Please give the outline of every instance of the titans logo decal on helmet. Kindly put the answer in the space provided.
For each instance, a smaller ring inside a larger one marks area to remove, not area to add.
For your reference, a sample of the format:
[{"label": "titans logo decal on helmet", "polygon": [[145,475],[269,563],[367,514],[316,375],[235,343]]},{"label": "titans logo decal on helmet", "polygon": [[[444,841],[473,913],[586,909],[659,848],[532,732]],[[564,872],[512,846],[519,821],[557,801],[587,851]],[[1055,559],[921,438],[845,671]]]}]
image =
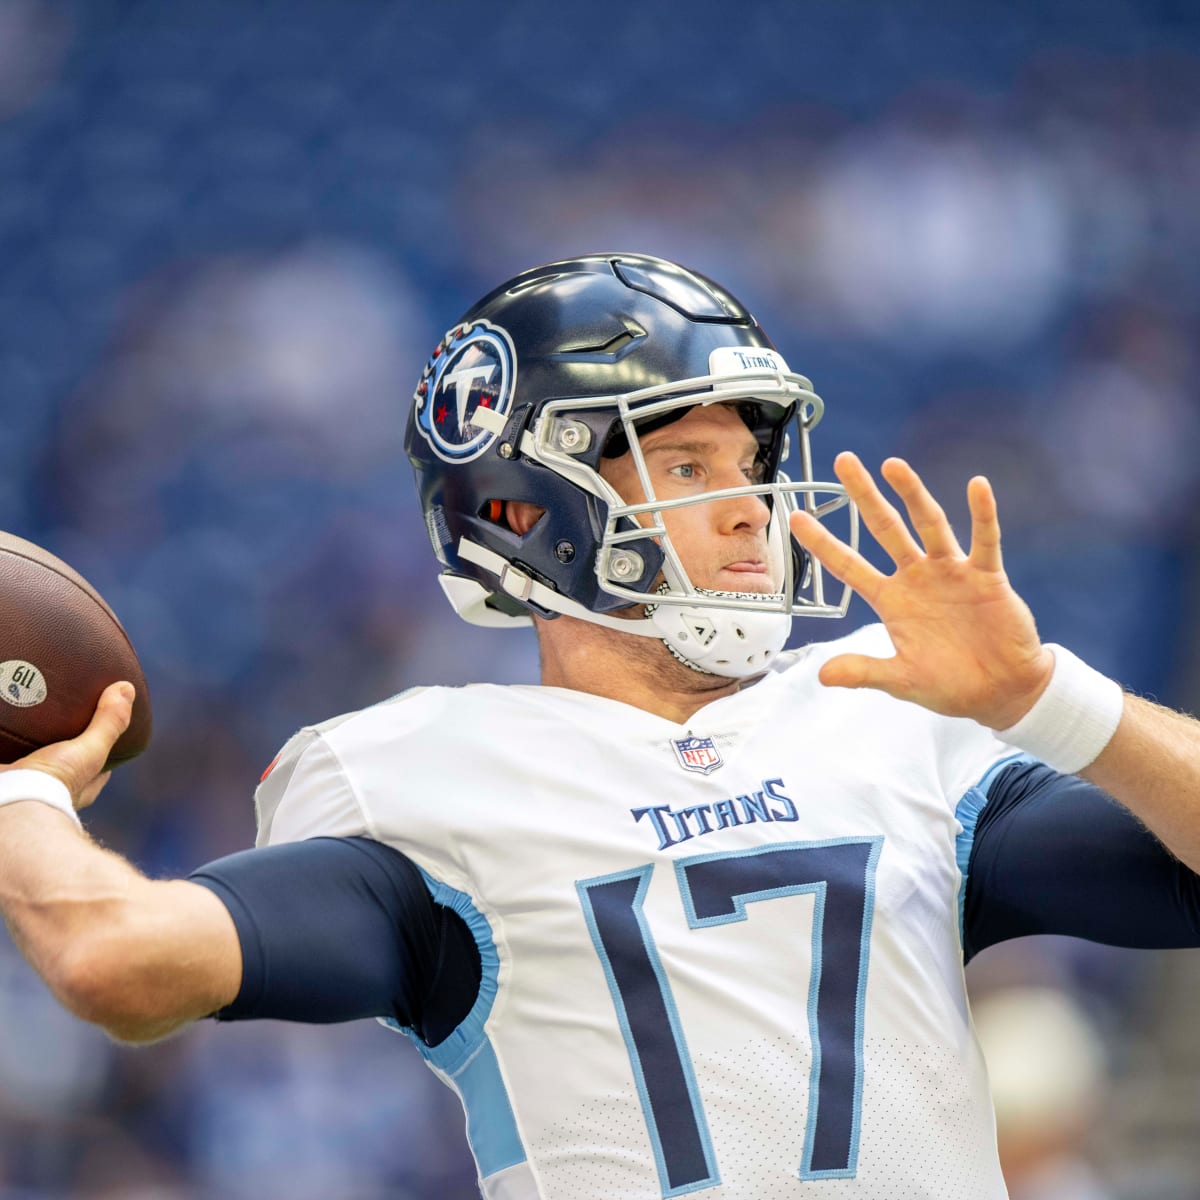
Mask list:
[{"label": "titans logo decal on helmet", "polygon": [[448,462],[461,463],[480,457],[495,438],[497,434],[471,422],[476,409],[483,407],[506,416],[515,390],[516,354],[507,331],[485,320],[455,327],[445,335],[426,365],[414,395],[417,427],[438,457]]}]

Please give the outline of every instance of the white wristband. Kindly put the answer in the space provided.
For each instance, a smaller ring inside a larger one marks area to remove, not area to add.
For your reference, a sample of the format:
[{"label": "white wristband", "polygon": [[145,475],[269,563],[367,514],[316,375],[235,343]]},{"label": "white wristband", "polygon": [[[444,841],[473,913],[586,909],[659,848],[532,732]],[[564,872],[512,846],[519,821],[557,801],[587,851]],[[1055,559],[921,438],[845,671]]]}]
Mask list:
[{"label": "white wristband", "polygon": [[21,801],[36,801],[53,807],[65,813],[82,829],[82,825],[74,807],[69,790],[61,781],[45,772],[34,769],[22,768],[0,772],[0,806]]},{"label": "white wristband", "polygon": [[1010,728],[996,731],[1001,740],[1025,751],[1062,774],[1075,774],[1093,762],[1112,738],[1120,721],[1123,709],[1123,691],[1120,685],[1089,666],[1061,645],[1047,644],[1056,659],[1050,682],[1028,713]]}]

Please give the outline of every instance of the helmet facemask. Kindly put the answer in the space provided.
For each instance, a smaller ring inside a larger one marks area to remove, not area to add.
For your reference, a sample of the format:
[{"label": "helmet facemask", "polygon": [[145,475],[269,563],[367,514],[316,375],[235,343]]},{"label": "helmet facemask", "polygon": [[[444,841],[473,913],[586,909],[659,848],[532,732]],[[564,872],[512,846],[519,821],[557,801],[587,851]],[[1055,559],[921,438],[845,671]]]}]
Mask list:
[{"label": "helmet facemask", "polygon": [[[460,555],[497,574],[503,590],[525,602],[631,634],[660,638],[677,658],[698,671],[739,678],[762,671],[785,645],[794,616],[838,617],[845,614],[852,592],[843,584],[836,599],[826,598],[824,571],[791,538],[787,517],[800,506],[820,519],[848,505],[851,545],[857,545],[857,513],[840,485],[813,482],[808,435],[824,411],[807,378],[789,372],[775,352],[758,351],[761,369],[740,369],[614,395],[545,401],[534,427],[522,435],[519,452],[596,498],[597,519],[604,521],[595,549],[594,569],[600,591],[615,598],[622,612],[595,612],[531,579],[520,580],[510,564],[489,562],[470,545],[460,546]],[[765,481],[681,498],[657,498],[641,441],[648,432],[679,419],[696,406],[718,405],[737,407],[759,443]],[[672,540],[665,514],[694,505],[717,503],[745,496],[761,496],[771,510],[766,539],[771,592],[711,590],[694,584]],[[631,504],[600,474],[600,460],[614,450],[630,452],[644,498]],[[793,426],[798,440],[801,480],[794,482],[778,468],[786,456],[788,428]],[[723,348],[713,353],[712,367],[722,367]]]},{"label": "helmet facemask", "polygon": [[[659,638],[695,669],[738,678],[759,672],[784,644],[793,616],[841,617],[851,591],[827,598],[823,573],[791,536],[787,517],[800,506],[820,519],[845,508],[838,533],[856,546],[858,517],[840,485],[813,481],[808,439],[824,408],[807,379],[790,371],[750,311],[725,288],[692,269],[645,254],[587,254],[533,268],[500,285],[474,305],[434,348],[416,387],[405,440],[429,537],[442,568],[440,582],[457,613],[470,622],[504,627],[565,615],[633,635]],[[724,437],[717,439],[719,471],[692,486],[653,486],[643,443],[662,449],[652,430],[712,404],[738,408],[759,449],[752,472],[737,445],[737,472],[727,460]],[[800,467],[783,474],[788,429],[793,427]],[[751,558],[722,565],[718,556],[743,544]],[[772,588],[771,592],[714,590],[728,585]],[[699,517],[686,506],[706,503],[719,507]],[[606,449],[619,465],[606,469]]]}]

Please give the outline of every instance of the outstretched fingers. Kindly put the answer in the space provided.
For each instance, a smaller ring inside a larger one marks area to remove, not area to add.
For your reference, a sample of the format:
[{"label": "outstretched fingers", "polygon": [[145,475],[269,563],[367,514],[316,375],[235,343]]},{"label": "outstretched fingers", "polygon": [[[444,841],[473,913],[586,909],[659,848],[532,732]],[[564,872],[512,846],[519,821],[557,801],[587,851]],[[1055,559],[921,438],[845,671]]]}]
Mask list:
[{"label": "outstretched fingers", "polygon": [[902,515],[883,495],[871,474],[856,455],[850,452],[841,452],[834,461],[835,471],[850,498],[858,508],[864,524],[879,544],[900,568],[922,557],[922,550],[913,537]]},{"label": "outstretched fingers", "polygon": [[883,462],[881,474],[903,500],[910,519],[927,555],[932,558],[949,557],[962,557],[963,553],[945,513],[914,469],[903,459],[892,457]]},{"label": "outstretched fingers", "polygon": [[[944,511],[917,473],[905,460],[892,457],[883,462],[880,474],[902,500],[908,520],[884,496],[875,480],[856,455],[846,451],[837,456],[834,466],[850,500],[856,505],[866,526],[895,563],[900,575],[905,567],[928,560],[945,560],[953,564],[965,562],[979,571],[1003,572],[996,499],[987,479],[979,475],[969,481],[967,493],[972,523],[970,553],[964,552]],[[792,516],[792,529],[797,541],[837,578],[847,584],[879,611],[876,601],[889,578],[870,565],[864,557],[831,534],[810,514],[803,512]]]},{"label": "outstretched fingers", "polygon": [[887,578],[857,552],[830,532],[817,518],[802,510],[791,514],[790,525],[793,536],[825,569],[860,595],[870,603],[880,584]]},{"label": "outstretched fingers", "polygon": [[975,476],[968,483],[967,494],[972,524],[971,547],[969,559],[972,565],[982,570],[998,572],[1003,570],[1001,547],[1001,537],[996,499],[989,481],[983,476]]}]

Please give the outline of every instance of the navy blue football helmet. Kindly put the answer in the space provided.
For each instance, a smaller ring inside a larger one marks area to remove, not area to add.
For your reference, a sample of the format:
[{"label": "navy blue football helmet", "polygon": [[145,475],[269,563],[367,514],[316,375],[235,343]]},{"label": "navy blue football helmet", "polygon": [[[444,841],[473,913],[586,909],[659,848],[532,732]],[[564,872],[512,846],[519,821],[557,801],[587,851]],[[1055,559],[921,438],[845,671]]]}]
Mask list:
[{"label": "navy blue football helmet", "polygon": [[[638,254],[597,254],[540,266],[502,284],[469,310],[436,347],[417,384],[406,439],[430,539],[443,569],[440,582],[457,612],[471,623],[503,626],[566,614],[623,631],[662,638],[678,657],[697,670],[738,677],[759,671],[784,646],[793,615],[842,616],[849,602],[849,588],[833,603],[825,598],[823,573],[790,536],[786,518],[799,502],[819,518],[849,503],[840,485],[813,483],[808,438],[824,409],[805,377],[792,373],[751,314],[727,291],[702,275],[667,261]],[[683,416],[693,405],[733,404],[758,442],[762,483],[681,500],[655,501],[641,454],[638,434]],[[662,514],[675,506],[759,493],[773,510],[768,533],[775,593],[712,592],[693,585],[670,541]],[[602,457],[634,453],[646,501],[629,505],[599,474]],[[511,529],[504,514],[507,501],[526,501],[546,511],[524,535]],[[781,473],[790,427],[798,435],[802,478],[794,482]],[[857,518],[851,504],[851,542],[857,540]]]}]

